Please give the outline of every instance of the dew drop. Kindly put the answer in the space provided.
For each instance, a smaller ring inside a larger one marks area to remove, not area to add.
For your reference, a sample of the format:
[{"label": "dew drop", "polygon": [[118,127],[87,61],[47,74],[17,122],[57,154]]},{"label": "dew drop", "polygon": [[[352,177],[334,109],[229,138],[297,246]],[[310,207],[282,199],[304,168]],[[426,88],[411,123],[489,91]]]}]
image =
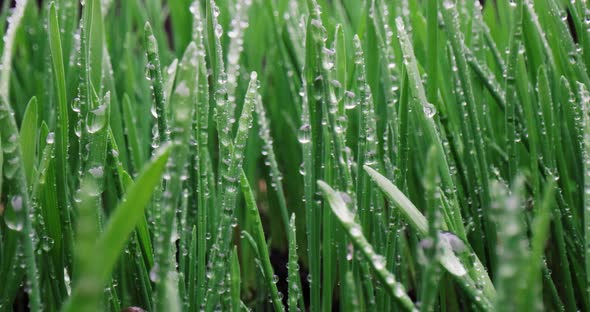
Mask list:
[{"label": "dew drop", "polygon": [[310,142],[311,138],[311,127],[309,124],[305,124],[300,127],[298,135],[298,139],[301,144],[306,144]]},{"label": "dew drop", "polygon": [[436,109],[434,105],[430,103],[426,103],[423,108],[424,114],[429,118],[433,118],[436,113]]},{"label": "dew drop", "polygon": [[49,144],[53,144],[55,139],[55,135],[54,132],[50,132],[50,134],[49,132],[46,138],[46,143]]},{"label": "dew drop", "polygon": [[93,177],[98,179],[103,177],[104,173],[103,167],[102,166],[98,166],[96,167],[90,168],[88,171]]}]

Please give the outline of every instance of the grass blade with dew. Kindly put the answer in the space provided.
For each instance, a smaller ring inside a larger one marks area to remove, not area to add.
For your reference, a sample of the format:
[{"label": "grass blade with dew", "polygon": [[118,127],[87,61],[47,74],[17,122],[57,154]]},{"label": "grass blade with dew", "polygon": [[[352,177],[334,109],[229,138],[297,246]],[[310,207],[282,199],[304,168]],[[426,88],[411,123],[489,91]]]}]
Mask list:
[{"label": "grass blade with dew", "polygon": [[93,180],[93,184],[97,187],[94,197],[97,207],[100,207],[101,200],[100,196],[104,189],[104,183],[105,169],[104,165],[106,161],[107,143],[111,102],[110,92],[107,92],[101,99],[94,91],[92,98],[89,102],[92,108],[87,117],[87,126],[84,130],[88,141],[88,158],[84,166],[83,179]]},{"label": "grass blade with dew", "polygon": [[516,137],[515,122],[516,124],[515,109],[517,97],[516,92],[515,80],[517,57],[517,52],[520,47],[522,34],[522,0],[517,0],[514,5],[510,5],[511,9],[510,14],[512,15],[509,51],[507,54],[508,59],[504,76],[505,76],[504,87],[506,91],[506,102],[507,106],[505,111],[506,127],[506,148],[509,159],[508,163],[509,169],[509,177],[513,178],[518,166],[516,155],[516,148],[517,142],[521,139]]},{"label": "grass blade with dew", "polygon": [[157,143],[161,140],[165,142],[169,141],[169,135],[166,108],[167,99],[165,98],[163,77],[162,75],[160,59],[158,51],[158,45],[151,26],[148,21],[144,26],[146,50],[148,61],[146,67],[149,77],[152,82],[154,105],[151,110],[152,116],[157,120],[157,138],[153,138]]},{"label": "grass blade with dew", "polygon": [[190,244],[188,256],[188,262],[197,265],[192,265],[189,267],[187,288],[188,298],[189,305],[187,310],[193,312],[198,310],[199,306],[199,302],[197,301],[197,297],[199,289],[199,281],[197,275],[197,270],[199,266],[197,251],[198,245],[196,228],[194,226],[192,227]]},{"label": "grass blade with dew", "polygon": [[143,149],[141,145],[140,138],[137,129],[136,124],[137,118],[132,110],[132,106],[131,101],[129,95],[124,94],[122,104],[122,110],[124,122],[124,131],[126,134],[126,138],[128,143],[127,146],[130,157],[130,162],[132,170],[131,172],[137,172],[143,163],[144,161]]},{"label": "grass blade with dew", "polygon": [[272,182],[272,185],[276,192],[278,198],[280,211],[284,227],[287,232],[289,226],[288,217],[288,212],[283,184],[283,176],[279,169],[273,145],[273,139],[270,132],[270,123],[267,118],[265,109],[260,94],[257,93],[255,106],[259,127],[259,137],[264,141],[262,154],[264,155],[266,159],[265,163],[270,167],[270,174]]},{"label": "grass blade with dew", "polygon": [[422,214],[406,196],[394,185],[388,180],[373,169],[365,165],[364,169],[375,182],[385,193],[392,200],[399,205],[401,209],[411,226],[416,229],[418,233],[424,236],[428,233],[428,223],[426,219]]},{"label": "grass blade with dew", "polygon": [[[583,148],[584,181],[583,213],[584,231],[585,266],[586,272],[590,272],[590,115],[590,93],[585,85],[581,83],[578,83],[578,93],[581,100],[581,109],[583,113]],[[590,273],[586,277],[587,288],[586,291],[587,295],[590,295]]]},{"label": "grass blade with dew", "polygon": [[509,192],[507,188],[499,183],[492,184],[492,192],[495,196],[495,200],[491,208],[495,210],[496,220],[498,227],[498,243],[497,252],[499,261],[499,265],[496,278],[496,284],[498,291],[496,305],[497,311],[510,311],[511,307],[515,307],[517,298],[514,294],[525,285],[520,284],[526,280],[520,279],[518,274],[519,268],[523,267],[529,253],[523,252],[522,247],[528,244],[526,237],[523,215],[523,207],[522,202],[524,181],[522,177],[516,177],[512,188]]},{"label": "grass blade with dew", "polygon": [[240,271],[239,261],[238,257],[237,246],[234,246],[230,258],[230,269],[231,289],[230,293],[232,310],[235,311],[240,311],[240,292],[241,288]]},{"label": "grass blade with dew", "polygon": [[322,24],[317,3],[311,1],[307,1],[309,9],[314,15],[310,17],[306,24],[305,53],[305,62],[302,80],[303,86],[301,125],[298,131],[298,140],[302,148],[304,180],[304,200],[306,215],[306,227],[308,244],[310,295],[310,309],[319,311],[321,307],[321,252],[320,248],[321,234],[321,209],[316,200],[316,180],[321,174],[320,166],[321,160],[321,123],[322,115],[321,104],[323,85],[323,80],[321,74],[321,63],[319,59],[324,38],[326,34],[326,30]]},{"label": "grass blade with dew", "polygon": [[10,198],[8,206],[4,214],[4,221],[7,227],[13,231],[18,232],[19,239],[24,247],[24,257],[26,273],[27,277],[26,284],[30,290],[29,294],[30,298],[30,309],[37,311],[42,309],[39,282],[38,268],[35,256],[35,246],[37,239],[33,224],[37,217],[31,213],[33,208],[29,193],[25,169],[25,165],[19,140],[19,134],[13,111],[7,102],[0,95],[0,139],[2,142],[2,148],[0,151],[3,155],[4,163],[2,164],[4,177],[7,185],[11,185],[10,192],[6,195]]},{"label": "grass blade with dew", "polygon": [[[210,177],[215,180],[211,185],[210,189],[217,193],[215,200],[212,201],[212,206],[221,205],[221,209],[210,209],[209,227],[212,232],[218,231],[224,217],[222,215],[226,208],[226,199],[225,190],[222,186],[222,181],[229,173],[230,160],[231,156],[230,147],[232,143],[232,136],[235,120],[229,118],[227,100],[227,75],[225,70],[222,41],[223,37],[223,28],[219,21],[220,9],[214,0],[205,1],[205,20],[204,29],[202,32],[206,47],[208,51],[208,62],[211,68],[207,72],[208,77],[211,76],[211,82],[213,101],[213,120],[215,123],[215,130],[217,133],[218,146],[217,177]],[[214,242],[217,242],[220,238],[216,236]],[[213,168],[213,163],[211,162],[209,170]]]},{"label": "grass blade with dew", "polygon": [[[357,74],[356,78],[359,90],[358,95],[358,105],[360,109],[358,116],[358,127],[357,158],[358,166],[367,165],[375,165],[376,151],[376,128],[374,105],[372,92],[367,80],[367,77],[364,53],[362,49],[360,38],[356,35],[353,39],[355,50],[355,62]],[[356,191],[359,195],[357,199],[361,224],[368,225],[369,219],[369,211],[365,208],[371,206],[371,191],[368,178],[364,172],[357,170]]]},{"label": "grass blade with dew", "polygon": [[[171,96],[174,87],[174,83],[176,78],[176,74],[178,69],[178,59],[174,59],[168,66],[162,69],[162,77],[164,84],[164,98],[169,100]],[[170,116],[168,115],[165,117],[170,118]],[[167,113],[169,114],[172,112],[168,111]],[[165,104],[168,105],[168,103]]]},{"label": "grass blade with dew", "polygon": [[[150,163],[145,166],[133,185],[130,186],[127,192],[109,219],[104,230],[98,237],[86,237],[87,241],[78,241],[77,253],[90,252],[85,258],[80,269],[82,277],[74,287],[70,300],[61,311],[94,311],[98,306],[104,286],[129,236],[143,215],[145,207],[151,198],[152,191],[159,183],[172,149],[172,146],[163,146],[158,152]],[[88,220],[86,213],[93,213],[87,209],[94,210],[93,206],[85,207],[89,202],[91,193],[95,187],[89,179],[85,179],[81,193],[83,197],[81,207],[84,211],[79,221],[86,226],[96,223],[93,219]],[[92,257],[92,250],[98,250],[99,258]]]},{"label": "grass blade with dew", "polygon": [[9,103],[9,91],[12,66],[12,61],[15,48],[15,44],[16,36],[22,21],[27,6],[29,1],[27,0],[18,0],[15,7],[8,19],[8,27],[3,39],[3,45],[0,73],[0,95],[6,103]]},{"label": "grass blade with dew", "polygon": [[437,99],[438,88],[437,83],[438,63],[437,59],[438,43],[438,16],[439,10],[438,8],[440,1],[438,0],[429,1],[426,9],[428,34],[427,41],[427,50],[429,53],[427,60],[427,71],[429,74],[427,84],[427,98],[430,103],[434,103]]},{"label": "grass blade with dew", "polygon": [[236,90],[238,86],[238,78],[240,78],[240,57],[242,54],[244,42],[244,33],[249,24],[248,23],[248,13],[253,1],[243,0],[239,0],[235,2],[235,14],[231,21],[231,28],[228,34],[230,41],[227,54],[227,78],[228,110],[228,114],[230,118],[235,118],[236,110]]},{"label": "grass blade with dew", "polygon": [[4,177],[3,173],[4,159],[4,155],[2,145],[2,136],[0,136],[0,198],[3,194],[2,193],[3,187],[2,189]]},{"label": "grass blade with dew", "polygon": [[[218,187],[219,191],[222,195],[225,191],[221,189],[223,176],[229,174],[230,145],[232,144],[232,133],[234,120],[229,118],[228,104],[227,75],[225,69],[222,44],[223,28],[218,20],[220,11],[214,0],[209,0],[206,4],[207,9],[206,13],[207,19],[207,35],[210,52],[209,56],[213,71],[214,101],[215,102],[214,115],[217,125],[217,130],[219,142],[219,153],[220,157],[219,168]],[[226,203],[222,198],[222,205]],[[222,210],[227,208],[223,206]]]},{"label": "grass blade with dew", "polygon": [[351,310],[349,311],[359,311],[361,310],[356,286],[354,277],[352,271],[347,271],[346,276],[344,283],[348,284],[346,285],[347,289],[349,289],[350,293],[345,298],[346,302],[346,306]]},{"label": "grass blade with dew", "polygon": [[[167,284],[171,269],[177,267],[173,256],[173,243],[176,239],[172,238],[173,232],[183,230],[175,228],[175,222],[180,196],[182,192],[182,182],[181,177],[187,177],[185,165],[188,155],[188,143],[191,130],[194,105],[193,102],[196,98],[197,74],[197,56],[198,50],[195,43],[189,43],[178,69],[178,79],[173,93],[170,100],[170,109],[172,113],[172,125],[170,137],[173,142],[172,153],[167,165],[166,172],[164,176],[164,190],[161,205],[162,226],[155,248],[155,263],[152,269],[156,276],[156,311],[166,311],[168,291]],[[165,115],[159,118],[166,118]]]},{"label": "grass blade with dew", "polygon": [[555,186],[555,182],[551,177],[545,184],[544,193],[540,207],[535,215],[534,221],[531,227],[532,234],[531,243],[531,249],[527,261],[523,261],[519,274],[524,280],[521,285],[529,285],[520,290],[520,295],[517,296],[520,309],[534,309],[538,311],[543,311],[543,298],[542,287],[540,287],[544,263],[544,249],[550,233],[551,211],[554,204]]},{"label": "grass blade with dew", "polygon": [[423,183],[426,192],[428,208],[427,207],[428,239],[422,242],[425,256],[424,272],[422,277],[421,296],[421,303],[420,307],[421,311],[431,311],[435,302],[438,291],[438,285],[442,276],[437,259],[440,255],[439,244],[439,233],[442,221],[440,213],[439,200],[441,196],[440,191],[438,188],[439,178],[437,168],[436,148],[432,145],[427,156],[427,165],[426,172]]},{"label": "grass blade with dew", "polygon": [[[479,1],[451,0],[356,1],[304,0],[293,1],[135,0],[15,0],[0,3],[0,101],[0,159],[0,277],[0,310],[38,310],[59,311],[72,295],[83,304],[68,309],[117,311],[158,310],[273,310],[279,302],[291,310],[404,310],[404,304],[423,311],[554,310],[589,310],[590,304],[588,205],[588,105],[590,45],[588,4],[583,1],[544,0]],[[146,208],[123,202],[163,144],[170,154],[148,193]],[[118,238],[112,250],[98,243],[122,205],[133,211],[132,224],[118,224],[131,232]],[[324,202],[318,179],[328,184],[354,217],[352,231],[340,225],[326,194]],[[401,303],[378,276],[382,264],[407,291],[412,301]],[[261,209],[252,216],[238,180],[243,171],[252,185],[250,201]],[[359,230],[376,258],[366,256],[349,234]],[[487,184],[515,185],[516,176],[525,178],[517,189],[493,194]],[[261,86],[250,94],[247,76],[256,70]],[[99,272],[101,253],[108,257],[109,272]],[[188,72],[181,56],[193,54]],[[279,277],[273,294],[273,274]],[[256,134],[247,129],[256,121]]]},{"label": "grass blade with dew", "polygon": [[[426,133],[431,141],[436,147],[439,160],[439,169],[441,172],[441,179],[444,189],[454,189],[454,183],[449,168],[448,162],[441,139],[436,128],[433,118],[436,113],[436,109],[434,105],[428,102],[419,73],[412,45],[402,19],[398,17],[396,24],[399,35],[401,48],[403,53],[405,67],[407,71],[407,82],[412,95],[417,98],[424,114],[419,114],[419,117],[423,122],[427,129]],[[444,214],[454,217],[445,220],[447,224],[454,233],[465,240],[466,236],[460,209],[457,207],[451,207],[452,210]],[[451,198],[451,201],[457,203],[456,192],[450,192],[447,196]]]},{"label": "grass blade with dew", "polygon": [[[69,130],[68,121],[68,108],[66,96],[65,76],[60,37],[60,30],[55,3],[51,2],[49,12],[49,42],[53,67],[54,76],[57,92],[57,102],[58,106],[57,113],[55,144],[56,170],[56,186],[58,202],[62,217],[62,224],[72,230],[71,226],[68,196],[69,192],[67,178],[69,174],[67,159],[68,151],[68,134]],[[73,244],[73,238],[70,234],[70,237],[66,236],[65,240],[67,249],[71,248],[70,244]]]},{"label": "grass blade with dew", "polygon": [[216,239],[209,258],[211,265],[211,272],[212,276],[208,282],[208,291],[206,299],[206,310],[208,311],[214,307],[217,303],[219,295],[225,292],[220,290],[226,288],[224,278],[226,269],[225,265],[227,258],[226,251],[229,247],[231,239],[232,223],[237,196],[237,179],[241,169],[244,156],[244,151],[253,117],[252,115],[255,104],[258,85],[257,72],[251,72],[250,81],[243,107],[241,116],[238,122],[238,128],[234,141],[228,145],[230,158],[228,160],[227,171],[222,173],[221,179],[224,190],[221,200],[221,218]]},{"label": "grass blade with dew", "polygon": [[276,284],[278,281],[278,276],[276,276],[269,256],[267,243],[265,237],[262,223],[253,193],[246,176],[242,169],[240,179],[241,185],[244,195],[248,211],[254,218],[252,233],[257,246],[258,246],[259,258],[262,263],[262,267],[264,274],[264,276],[267,286],[270,290],[272,303],[275,311],[285,311],[282,301],[282,295],[278,291]]},{"label": "grass blade with dew", "polygon": [[[467,157],[472,158],[473,167],[471,171],[473,171],[476,177],[476,184],[472,187],[480,190],[475,192],[478,196],[479,205],[482,209],[489,206],[490,201],[488,179],[489,179],[485,139],[482,134],[482,130],[479,113],[477,107],[479,105],[475,98],[470,72],[467,62],[465,48],[464,50],[465,43],[461,34],[459,26],[457,8],[451,1],[444,1],[442,13],[448,33],[449,40],[456,60],[461,89],[465,97],[467,112],[467,126],[468,131],[464,135],[472,134],[474,136],[468,138],[466,149],[469,151]],[[484,230],[481,234],[490,244],[494,243],[495,239],[493,227],[485,210],[483,216],[484,226]],[[489,257],[492,266],[494,263],[494,257]]]},{"label": "grass blade with dew", "polygon": [[32,185],[35,166],[35,161],[37,142],[38,106],[38,102],[36,97],[32,97],[27,106],[21,125],[20,136],[20,144],[22,153],[24,170],[28,185]]},{"label": "grass blade with dew", "polygon": [[292,214],[289,225],[289,236],[288,234],[289,245],[288,277],[289,290],[288,291],[288,311],[296,311],[299,309],[298,304],[304,307],[301,283],[299,272],[299,267],[297,249],[296,232],[295,219],[295,214]]},{"label": "grass blade with dew", "polygon": [[[197,143],[197,152],[194,161],[196,165],[194,174],[197,181],[198,196],[197,203],[198,208],[197,217],[197,263],[206,264],[206,256],[208,243],[206,237],[211,234],[209,228],[209,224],[214,216],[208,215],[211,192],[210,188],[215,186],[208,183],[213,171],[210,167],[208,143],[209,119],[209,93],[208,74],[205,56],[205,48],[203,42],[203,27],[200,9],[200,3],[196,1],[191,4],[189,11],[193,14],[193,37],[192,41],[196,43],[198,51],[197,79],[198,87],[195,114],[194,136]],[[206,288],[206,265],[199,265],[196,272],[198,286],[195,305],[201,304],[204,300]]]},{"label": "grass blade with dew", "polygon": [[[443,246],[443,250],[440,259],[441,264],[452,276],[456,278],[464,290],[472,297],[473,301],[483,309],[488,310],[492,309],[491,305],[495,297],[495,289],[491,281],[479,259],[474,254],[475,260],[472,266],[468,271],[469,274],[465,274],[465,266],[455,254],[450,242],[447,241]],[[365,166],[364,168],[379,187],[387,196],[391,200],[399,207],[410,225],[414,228],[419,236],[424,237],[428,235],[428,224],[426,219],[408,198],[392,183],[372,168]],[[483,297],[480,293],[480,291],[475,284],[474,280],[483,284]],[[444,230],[446,226],[444,224],[442,228]]]},{"label": "grass blade with dew", "polygon": [[360,251],[374,271],[378,280],[382,283],[383,287],[385,287],[387,292],[393,299],[398,301],[401,307],[408,311],[412,311],[416,310],[415,305],[407,294],[406,290],[402,284],[396,281],[395,277],[385,268],[385,259],[376,253],[373,248],[364,236],[360,227],[354,220],[354,216],[351,212],[342,198],[332,188],[322,181],[318,181],[318,185],[331,207],[334,214],[340,222],[353,243]]}]

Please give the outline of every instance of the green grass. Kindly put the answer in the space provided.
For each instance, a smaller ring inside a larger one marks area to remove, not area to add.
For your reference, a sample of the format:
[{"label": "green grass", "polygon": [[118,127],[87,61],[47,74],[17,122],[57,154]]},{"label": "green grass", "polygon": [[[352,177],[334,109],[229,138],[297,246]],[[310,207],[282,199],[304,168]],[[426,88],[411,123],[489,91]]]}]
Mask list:
[{"label": "green grass", "polygon": [[590,79],[590,6],[587,1],[543,0],[484,1],[450,0],[230,0],[22,1],[3,1],[0,11],[0,145],[0,311],[334,311],[590,311]]}]

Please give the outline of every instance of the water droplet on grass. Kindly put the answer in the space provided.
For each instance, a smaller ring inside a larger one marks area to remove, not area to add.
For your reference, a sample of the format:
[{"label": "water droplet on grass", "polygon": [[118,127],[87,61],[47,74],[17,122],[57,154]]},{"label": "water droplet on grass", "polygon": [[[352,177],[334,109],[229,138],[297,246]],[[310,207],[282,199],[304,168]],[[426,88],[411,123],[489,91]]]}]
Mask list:
[{"label": "water droplet on grass", "polygon": [[426,103],[423,108],[424,114],[429,118],[433,118],[436,113],[436,109],[434,105],[430,103]]},{"label": "water droplet on grass", "polygon": [[306,144],[310,142],[311,138],[311,127],[309,124],[305,124],[300,127],[298,135],[298,139],[301,144]]},{"label": "water droplet on grass", "polygon": [[97,178],[102,178],[104,174],[104,171],[102,166],[99,166],[91,168],[88,171],[93,177],[99,179]]},{"label": "water droplet on grass", "polygon": [[19,195],[13,197],[10,201],[9,209],[6,210],[4,214],[4,220],[8,228],[15,231],[22,231],[24,226],[23,213],[22,215],[23,206],[22,197]]},{"label": "water droplet on grass", "polygon": [[49,132],[46,138],[46,143],[49,144],[53,144],[54,142],[55,136],[54,132],[50,132],[50,134]]}]

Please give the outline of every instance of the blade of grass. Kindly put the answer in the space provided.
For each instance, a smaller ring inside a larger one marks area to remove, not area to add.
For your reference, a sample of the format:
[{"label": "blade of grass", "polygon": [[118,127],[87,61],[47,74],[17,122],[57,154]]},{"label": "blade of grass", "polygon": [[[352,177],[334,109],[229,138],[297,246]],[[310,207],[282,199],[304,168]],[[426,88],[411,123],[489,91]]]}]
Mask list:
[{"label": "blade of grass", "polygon": [[22,153],[24,170],[28,185],[32,185],[33,183],[34,167],[36,159],[37,133],[37,129],[38,105],[36,97],[32,97],[27,106],[27,108],[23,117],[20,133],[20,145]]},{"label": "blade of grass", "polygon": [[[178,265],[173,257],[174,253],[175,241],[172,236],[174,231],[180,231],[174,229],[179,200],[182,193],[182,185],[184,181],[180,178],[187,175],[185,166],[189,152],[188,143],[191,132],[191,118],[193,114],[193,102],[196,96],[195,92],[197,84],[197,48],[194,43],[190,43],[185,52],[178,70],[178,81],[171,97],[170,108],[172,115],[172,127],[170,137],[175,144],[164,175],[164,191],[161,203],[161,216],[162,226],[159,233],[160,239],[156,241],[155,252],[155,263],[152,269],[156,275],[156,311],[163,311],[167,309],[169,291],[167,282],[170,277],[170,271]],[[166,115],[159,117],[165,119]]]},{"label": "blade of grass", "polygon": [[[98,258],[92,257],[93,252],[86,256],[82,277],[72,291],[72,294],[67,304],[63,307],[61,311],[94,311],[99,305],[100,297],[103,292],[103,288],[129,236],[142,216],[146,205],[151,198],[152,191],[160,181],[172,148],[171,146],[163,146],[150,163],[145,166],[133,185],[129,189],[109,219],[102,234],[94,240],[82,242],[83,246],[78,246],[78,252],[94,250],[102,256]],[[82,193],[85,198],[81,202],[88,204],[89,196],[94,187],[88,179],[84,179]]]},{"label": "blade of grass", "polygon": [[197,280],[198,288],[196,298],[197,308],[204,300],[207,282],[206,277],[206,256],[208,243],[206,237],[211,234],[208,223],[212,223],[214,215],[208,215],[211,193],[209,179],[214,179],[213,171],[209,164],[208,134],[209,122],[209,86],[207,76],[207,70],[205,58],[205,49],[203,43],[203,25],[201,20],[200,3],[196,1],[191,4],[190,10],[193,15],[193,42],[196,43],[198,51],[197,78],[198,88],[194,119],[196,120],[193,131],[197,142],[197,152],[194,161],[197,165],[194,173],[197,180],[198,197],[197,202],[198,209],[197,216],[197,263],[200,263],[197,269]]},{"label": "blade of grass", "polygon": [[224,191],[221,198],[221,204],[222,214],[215,243],[209,259],[213,276],[208,280],[209,290],[205,301],[207,311],[211,310],[217,303],[220,289],[224,289],[221,293],[225,292],[225,284],[224,280],[227,256],[225,252],[229,247],[231,239],[231,224],[234,217],[237,194],[237,177],[241,169],[244,156],[244,151],[253,117],[252,114],[256,99],[256,91],[258,87],[257,72],[252,72],[250,78],[250,82],[238,124],[238,129],[233,144],[228,145],[230,158],[228,160],[227,171],[222,171],[220,180],[224,187]]},{"label": "blade of grass", "polygon": [[145,41],[148,63],[146,66],[152,85],[153,90],[154,106],[152,110],[152,114],[157,122],[158,136],[159,140],[163,140],[165,142],[169,141],[169,135],[166,108],[167,99],[165,97],[164,88],[164,84],[162,75],[160,59],[158,51],[158,45],[151,26],[147,21],[144,28],[145,34]]},{"label": "blade of grass", "polygon": [[288,216],[288,212],[285,195],[283,187],[283,177],[279,169],[273,146],[273,139],[270,132],[270,123],[267,119],[261,96],[257,94],[255,109],[257,114],[259,127],[259,136],[264,142],[262,154],[266,157],[266,161],[270,169],[270,174],[273,188],[275,189],[279,202],[279,206],[284,228],[285,230],[289,228]]},{"label": "blade of grass", "polygon": [[[465,270],[462,265],[453,253],[446,248],[447,252],[441,256],[441,263],[445,269],[455,277],[463,288],[472,298],[475,303],[485,310],[491,309],[491,302],[493,302],[495,297],[495,289],[480,261],[476,256],[473,264],[469,269],[469,275],[459,274]],[[407,197],[394,185],[388,180],[372,168],[365,166],[364,168],[373,180],[387,196],[392,201],[401,209],[408,222],[417,232],[422,237],[426,236],[428,232],[427,220]],[[484,296],[481,296],[472,279],[473,279],[483,284],[483,292]]]},{"label": "blade of grass", "polygon": [[542,287],[539,287],[544,264],[543,259],[544,248],[550,233],[551,211],[554,201],[555,180],[551,179],[545,184],[545,192],[540,206],[535,217],[532,227],[531,249],[528,261],[523,262],[521,271],[524,278],[524,285],[530,285],[522,290],[522,295],[518,296],[521,308],[529,308],[534,307],[540,310],[539,306],[543,304]]},{"label": "blade of grass", "polygon": [[8,19],[8,27],[3,39],[3,44],[0,75],[0,97],[2,97],[4,102],[9,103],[9,91],[12,66],[12,60],[15,48],[15,44],[16,36],[22,21],[26,8],[28,4],[28,0],[18,0],[14,10]]},{"label": "blade of grass", "polygon": [[[69,189],[68,186],[68,180],[69,172],[67,160],[68,150],[68,134],[69,130],[68,109],[66,96],[65,77],[59,27],[57,13],[54,2],[51,2],[49,10],[49,46],[50,46],[53,70],[57,93],[57,116],[55,141],[56,171],[56,186],[58,205],[60,211],[63,228],[67,229],[65,239],[66,254],[71,255],[73,242],[72,229],[72,225],[70,215],[70,204],[68,200]],[[72,263],[68,256],[68,264]]]},{"label": "blade of grass", "polygon": [[292,214],[291,217],[289,227],[290,234],[288,235],[289,245],[288,278],[289,289],[288,292],[288,311],[297,311],[298,306],[304,306],[301,283],[299,269],[296,235],[295,214]]},{"label": "blade of grass", "polygon": [[[427,134],[431,142],[433,142],[437,148],[441,173],[441,179],[444,185],[444,190],[454,190],[453,181],[450,172],[448,163],[441,140],[432,118],[436,112],[436,108],[430,103],[427,100],[420,76],[418,70],[413,48],[406,31],[402,19],[398,18],[396,22],[397,29],[400,37],[400,43],[403,53],[405,67],[407,71],[409,88],[414,97],[418,99],[419,104],[425,115],[417,114],[427,128]],[[451,219],[445,220],[452,231],[465,240],[466,234],[462,222],[461,211],[455,207],[451,207],[452,210],[445,214],[455,217]],[[451,197],[453,202],[457,202],[455,192],[450,192],[447,196]]]},{"label": "blade of grass", "polygon": [[525,261],[528,256],[527,252],[523,251],[521,247],[528,244],[524,231],[525,227],[523,216],[523,207],[522,202],[524,181],[522,177],[516,177],[510,192],[507,187],[497,182],[491,185],[495,200],[491,208],[495,210],[496,218],[498,226],[498,242],[497,252],[499,261],[498,266],[497,275],[495,279],[498,292],[496,304],[497,311],[504,311],[511,310],[507,307],[513,307],[517,306],[518,297],[513,295],[525,285],[519,284],[525,281],[518,275],[519,268],[524,266]]},{"label": "blade of grass", "polygon": [[254,218],[253,228],[252,229],[253,237],[258,247],[259,257],[262,264],[266,285],[270,290],[272,303],[274,307],[275,311],[284,311],[285,309],[282,303],[282,295],[279,294],[276,284],[278,280],[278,276],[275,275],[273,267],[270,261],[266,240],[264,236],[264,232],[255,199],[247,178],[243,170],[241,170],[240,180],[242,191],[244,195],[248,211]]},{"label": "blade of grass", "polygon": [[230,265],[231,265],[230,269],[231,283],[231,305],[233,311],[240,311],[240,286],[241,282],[240,277],[240,271],[238,255],[236,246],[233,247],[232,252],[230,259]]},{"label": "blade of grass", "polygon": [[375,272],[377,278],[382,284],[390,296],[399,303],[404,310],[411,311],[415,310],[414,304],[407,294],[405,288],[401,283],[397,282],[395,278],[385,267],[385,261],[383,257],[376,253],[371,245],[362,233],[360,226],[354,221],[354,217],[349,210],[344,201],[332,188],[322,181],[317,181],[319,186],[337,218],[345,229],[347,234],[356,247],[360,250],[363,256]]},{"label": "blade of grass", "polygon": [[[467,64],[466,55],[464,48],[465,43],[459,29],[458,15],[457,10],[455,5],[448,5],[445,1],[442,12],[447,29],[450,43],[456,59],[461,88],[465,97],[467,111],[468,133],[474,134],[472,138],[468,138],[467,147],[468,153],[467,157],[472,158],[473,166],[472,170],[477,178],[475,187],[479,190],[477,193],[480,207],[489,207],[490,201],[488,179],[488,167],[486,155],[486,147],[479,116],[477,108],[478,104],[475,98],[469,68]],[[495,241],[494,228],[485,210],[482,218],[484,227],[482,237],[488,242],[488,246],[493,246]],[[494,266],[494,257],[488,256],[491,266]]]},{"label": "blade of grass", "polygon": [[13,231],[16,231],[23,247],[24,254],[17,257],[24,257],[25,269],[27,277],[26,284],[30,291],[30,308],[34,310],[41,310],[41,296],[39,282],[38,268],[35,256],[35,246],[37,239],[30,214],[33,209],[29,194],[23,156],[21,147],[19,143],[19,134],[13,112],[9,104],[5,102],[3,97],[0,97],[0,139],[2,142],[2,148],[1,152],[6,160],[3,164],[3,172],[7,182],[12,185],[9,199],[7,207],[4,213],[4,221],[7,227]]}]

